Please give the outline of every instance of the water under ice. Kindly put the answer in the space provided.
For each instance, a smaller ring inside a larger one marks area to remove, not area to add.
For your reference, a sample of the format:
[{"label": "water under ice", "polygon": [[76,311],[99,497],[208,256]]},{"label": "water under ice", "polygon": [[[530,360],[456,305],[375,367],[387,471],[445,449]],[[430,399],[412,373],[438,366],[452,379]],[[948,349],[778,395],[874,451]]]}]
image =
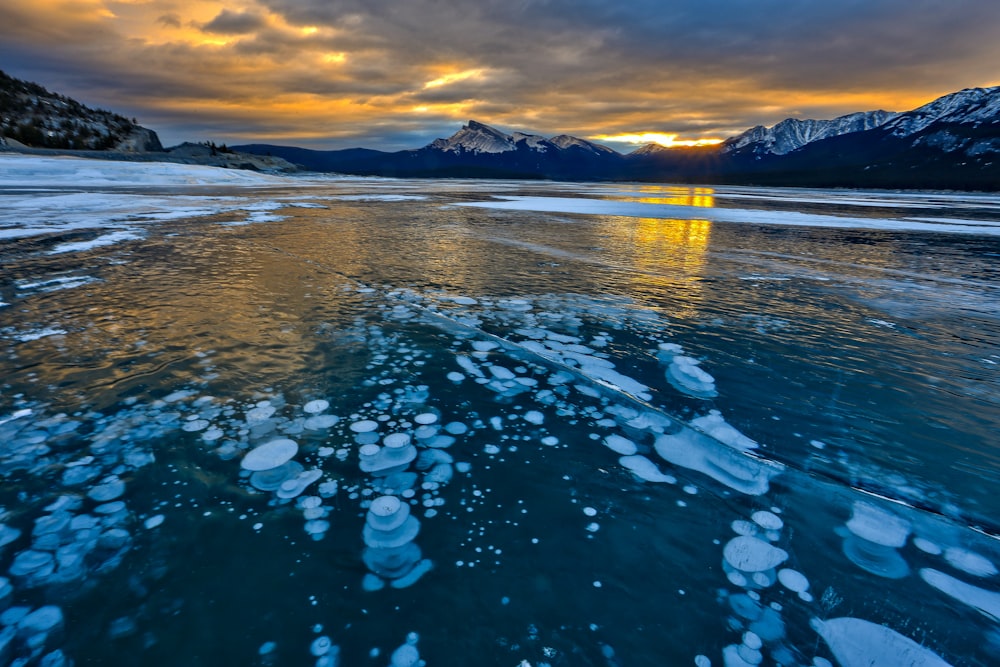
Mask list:
[{"label": "water under ice", "polygon": [[[9,206],[1,216],[0,348],[0,664],[209,665],[444,665],[472,655],[477,665],[881,665],[992,664],[1000,660],[997,500],[1000,460],[990,444],[998,427],[997,241],[968,231],[997,224],[997,201],[979,196],[719,189],[696,194],[685,187],[281,178],[177,173],[168,189],[157,166],[97,169],[70,194],[53,178],[31,193],[26,182],[45,166],[28,159],[23,184],[0,190]],[[457,206],[501,194],[583,212],[551,213]],[[952,219],[969,214],[961,234],[931,234],[913,219]],[[13,219],[36,200],[45,216]],[[637,200],[668,202],[670,218]]]}]

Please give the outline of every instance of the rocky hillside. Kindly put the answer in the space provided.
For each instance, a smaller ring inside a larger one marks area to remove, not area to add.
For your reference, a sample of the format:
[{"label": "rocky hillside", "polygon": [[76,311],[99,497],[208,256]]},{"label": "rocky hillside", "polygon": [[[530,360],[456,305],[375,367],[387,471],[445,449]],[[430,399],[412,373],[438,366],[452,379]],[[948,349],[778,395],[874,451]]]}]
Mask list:
[{"label": "rocky hillside", "polygon": [[36,148],[138,152],[164,150],[155,132],[142,127],[135,121],[109,111],[92,109],[71,98],[51,92],[39,85],[13,78],[0,70],[0,136],[29,147]]}]

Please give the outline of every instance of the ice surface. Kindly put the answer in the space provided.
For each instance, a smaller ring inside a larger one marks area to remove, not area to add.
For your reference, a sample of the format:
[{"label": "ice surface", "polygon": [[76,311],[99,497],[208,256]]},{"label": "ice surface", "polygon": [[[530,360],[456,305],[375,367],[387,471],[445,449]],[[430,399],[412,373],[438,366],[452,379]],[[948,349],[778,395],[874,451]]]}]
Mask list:
[{"label": "ice surface", "polygon": [[688,220],[695,219],[719,222],[761,225],[789,225],[793,226],[957,233],[1000,236],[1000,223],[967,219],[952,220],[908,218],[895,219],[813,214],[794,211],[701,207],[579,198],[526,196],[500,196],[503,201],[465,202],[455,205],[504,210],[517,210],[609,216],[621,216]]},{"label": "ice surface", "polygon": [[842,617],[827,620],[813,619],[811,625],[827,644],[842,667],[947,667],[948,663],[941,659],[937,654],[886,626],[851,617]]}]

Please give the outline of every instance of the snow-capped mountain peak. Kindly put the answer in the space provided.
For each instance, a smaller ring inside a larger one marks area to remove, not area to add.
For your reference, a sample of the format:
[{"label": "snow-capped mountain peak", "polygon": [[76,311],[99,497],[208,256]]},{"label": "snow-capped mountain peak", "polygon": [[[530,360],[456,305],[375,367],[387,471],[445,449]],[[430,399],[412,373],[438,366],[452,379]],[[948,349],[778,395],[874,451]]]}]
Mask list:
[{"label": "snow-capped mountain peak", "polygon": [[580,148],[595,154],[602,155],[608,155],[617,154],[617,151],[605,146],[565,134],[561,134],[548,139],[548,142],[564,150],[573,147]]},{"label": "snow-capped mountain peak", "polygon": [[904,137],[917,133],[938,122],[971,124],[997,122],[1000,118],[1000,86],[986,88],[970,88],[940,97],[929,103],[911,111],[901,114],[886,125],[894,137]]},{"label": "snow-capped mountain peak", "polygon": [[458,153],[462,152],[477,153],[501,153],[516,150],[516,142],[514,138],[494,128],[471,119],[463,128],[447,139],[438,139],[431,143],[429,147],[448,152]]},{"label": "snow-capped mountain peak", "polygon": [[511,136],[515,144],[521,141],[525,142],[528,148],[541,152],[546,152],[548,142],[545,137],[538,135],[522,133],[523,132],[514,132]]},{"label": "snow-capped mountain peak", "polygon": [[785,155],[809,143],[835,136],[872,129],[880,126],[897,117],[897,113],[880,110],[874,111],[852,113],[829,120],[801,120],[792,118],[786,119],[769,128],[762,126],[756,126],[724,142],[722,152],[727,153],[747,149],[758,155],[766,154]]}]

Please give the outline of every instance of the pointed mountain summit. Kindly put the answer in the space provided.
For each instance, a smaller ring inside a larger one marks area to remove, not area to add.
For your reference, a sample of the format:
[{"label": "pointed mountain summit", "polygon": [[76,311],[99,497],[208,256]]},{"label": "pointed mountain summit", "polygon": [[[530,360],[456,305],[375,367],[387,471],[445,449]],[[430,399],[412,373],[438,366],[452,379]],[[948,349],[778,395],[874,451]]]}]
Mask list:
[{"label": "pointed mountain summit", "polygon": [[477,154],[482,153],[496,154],[516,150],[516,139],[494,128],[474,120],[471,120],[453,135],[447,139],[439,138],[427,147],[445,152],[458,153],[464,152]]},{"label": "pointed mountain summit", "polygon": [[654,157],[662,154],[670,149],[660,144],[654,142],[645,144],[634,151],[627,154],[627,157],[633,158]]}]

